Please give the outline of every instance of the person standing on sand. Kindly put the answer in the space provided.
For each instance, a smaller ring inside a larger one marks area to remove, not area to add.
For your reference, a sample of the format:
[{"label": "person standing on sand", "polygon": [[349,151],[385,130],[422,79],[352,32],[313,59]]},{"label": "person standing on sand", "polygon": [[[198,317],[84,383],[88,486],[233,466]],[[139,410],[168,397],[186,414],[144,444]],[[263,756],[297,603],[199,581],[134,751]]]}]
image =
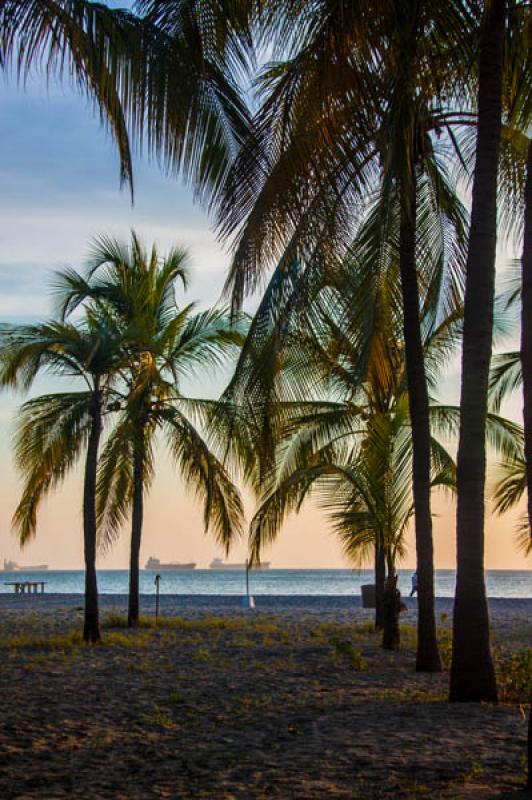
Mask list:
[{"label": "person standing on sand", "polygon": [[411,590],[410,597],[411,597],[418,592],[418,586],[417,571],[412,574],[411,581]]}]

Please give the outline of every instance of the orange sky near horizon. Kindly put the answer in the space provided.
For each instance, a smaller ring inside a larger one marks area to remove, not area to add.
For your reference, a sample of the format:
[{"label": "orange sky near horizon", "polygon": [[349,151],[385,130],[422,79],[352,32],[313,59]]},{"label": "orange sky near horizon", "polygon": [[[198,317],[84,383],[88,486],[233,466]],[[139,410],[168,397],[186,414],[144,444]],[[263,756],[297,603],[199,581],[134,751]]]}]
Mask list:
[{"label": "orange sky near horizon", "polygon": [[[8,523],[19,492],[14,470],[9,471],[0,484],[0,506],[4,511],[0,523],[0,559],[6,558],[23,564],[48,563],[52,569],[81,569],[83,564],[81,506],[81,475],[79,470],[68,479],[64,486],[44,503],[40,516],[37,538],[21,551]],[[147,501],[141,556],[142,565],[150,555],[164,560],[195,561],[199,568],[206,567],[213,557],[224,555],[211,536],[203,533],[201,507],[192,497],[187,496],[170,466],[161,459],[156,479]],[[326,517],[309,503],[300,514],[289,518],[280,534],[276,544],[264,552],[263,558],[279,568],[346,568],[350,567],[328,525]],[[518,512],[499,517],[487,515],[485,563],[487,569],[532,569],[532,559],[526,558],[516,549],[512,528]],[[455,567],[454,501],[440,494],[433,499],[435,558],[436,568],[451,569]],[[104,569],[128,568],[128,533],[127,528],[110,552],[98,556],[98,567]],[[408,554],[398,567],[413,568],[416,561],[412,527],[407,538]],[[231,559],[242,560],[246,555],[246,546],[244,540],[235,544],[231,552]],[[250,512],[253,506],[248,502]]]}]

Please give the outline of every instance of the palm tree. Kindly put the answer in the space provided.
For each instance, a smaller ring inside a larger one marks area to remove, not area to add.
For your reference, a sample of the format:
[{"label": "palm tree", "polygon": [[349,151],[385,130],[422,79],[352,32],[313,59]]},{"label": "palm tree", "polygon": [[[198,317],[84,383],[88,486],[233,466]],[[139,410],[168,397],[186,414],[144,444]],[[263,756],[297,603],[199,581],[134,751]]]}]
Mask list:
[{"label": "palm tree", "polygon": [[106,405],[113,397],[113,386],[122,357],[120,332],[107,316],[89,313],[80,323],[70,324],[55,321],[34,325],[2,326],[0,333],[0,380],[2,385],[29,389],[37,375],[43,372],[69,379],[79,379],[86,387],[64,393],[49,394],[28,400],[21,408],[15,442],[17,463],[24,479],[24,487],[13,521],[23,546],[35,534],[39,504],[64,479],[86,448],[83,500],[83,517],[85,576],[85,610],[83,636],[84,642],[97,642],[100,638],[96,568],[97,525],[96,520],[96,486],[98,454]]},{"label": "palm tree", "polygon": [[242,345],[247,325],[243,315],[231,322],[225,311],[216,309],[195,313],[193,303],[181,308],[176,305],[175,288],[178,281],[186,282],[187,254],[176,247],[163,259],[154,248],[148,253],[133,232],[129,245],[105,238],[95,241],[87,279],[73,272],[63,277],[61,290],[68,296],[63,305],[63,313],[70,313],[81,304],[93,308],[104,307],[113,317],[123,333],[129,365],[122,372],[123,385],[118,422],[102,453],[98,484],[99,523],[103,542],[112,541],[131,512],[131,545],[128,623],[132,626],[139,622],[139,560],[145,495],[154,477],[155,436],[161,432],[187,486],[203,497],[205,530],[212,528],[219,542],[227,549],[241,529],[243,511],[240,496],[227,471],[196,425],[207,419],[217,402],[187,397],[181,390],[182,381],[196,376],[199,371],[217,368]]},{"label": "palm tree", "polygon": [[264,269],[281,254],[286,264],[297,258],[307,260],[317,246],[336,254],[344,252],[368,193],[381,192],[380,245],[383,251],[389,248],[391,208],[399,202],[401,218],[398,232],[404,315],[405,340],[414,444],[414,487],[419,588],[418,670],[437,670],[441,668],[436,639],[434,607],[432,536],[430,508],[430,434],[427,385],[422,347],[419,267],[431,244],[430,237],[423,239],[418,219],[418,195],[425,180],[432,181],[436,206],[445,212],[451,188],[442,169],[446,152],[456,152],[463,159],[453,128],[474,123],[474,114],[461,111],[456,95],[457,71],[467,72],[461,59],[467,60],[476,20],[463,3],[382,3],[378,13],[364,2],[350,5],[321,3],[310,13],[306,4],[285,4],[271,0],[264,4],[263,37],[277,38],[277,51],[288,50],[290,59],[272,66],[262,75],[265,99],[256,119],[255,130],[232,169],[219,206],[219,224],[222,236],[236,236],[235,253],[228,283],[232,290],[234,307],[240,305],[245,291],[254,290]]},{"label": "palm tree", "polygon": [[[357,408],[347,402],[344,407],[316,409],[294,420],[287,433],[287,440],[279,455],[279,464],[284,466],[277,478],[273,478],[252,521],[250,537],[252,558],[259,560],[263,546],[274,541],[287,512],[300,509],[305,499],[316,491],[319,505],[330,514],[334,532],[340,537],[346,556],[356,564],[363,563],[373,552],[375,565],[376,605],[375,626],[383,629],[383,647],[395,650],[399,643],[392,630],[394,619],[385,614],[385,588],[389,580],[395,578],[397,558],[403,556],[405,551],[404,537],[414,509],[411,492],[411,468],[412,444],[407,395],[404,391],[385,411],[371,406],[372,397],[366,398],[369,404]],[[431,487],[442,486],[453,489],[454,465],[452,459],[434,439],[431,452],[436,470]],[[309,452],[308,442],[312,438],[326,441],[320,449]],[[283,454],[290,448],[290,470],[283,465]],[[330,420],[334,414],[336,425]]]},{"label": "palm tree", "polygon": [[[513,178],[505,156],[510,142],[529,126],[531,105],[530,81],[526,78],[530,70],[530,15],[526,3],[507,4],[505,0],[494,0],[483,5],[478,73],[476,157],[472,191],[472,208],[466,279],[461,399],[461,428],[458,455],[457,556],[457,581],[453,622],[453,657],[451,671],[450,699],[459,701],[496,700],[497,690],[490,649],[488,613],[483,570],[484,538],[484,499],[486,459],[484,438],[492,341],[497,225],[497,195],[501,195],[501,220],[514,227],[522,196],[517,180],[517,204],[505,196],[508,175]],[[523,358],[529,359],[528,327],[523,336]],[[529,259],[523,258],[523,280],[527,282],[525,266]],[[525,418],[525,438],[532,438]],[[527,253],[527,240],[525,236],[523,253]],[[508,125],[503,127],[503,109]],[[525,389],[527,407],[530,399]]]},{"label": "palm tree", "polygon": [[524,425],[527,492],[527,500],[529,543],[532,544],[532,138],[528,146],[527,167],[527,174],[525,190],[523,240],[522,265],[521,275],[522,283],[521,349],[522,372],[523,378],[523,413]]},{"label": "palm tree", "polygon": [[[386,271],[371,275],[370,269],[353,269],[352,259],[361,251],[369,230],[364,230],[345,263],[327,283],[313,283],[312,266],[286,281],[285,292],[280,291],[279,280],[274,280],[255,317],[233,381],[225,397],[244,406],[230,431],[237,457],[252,439],[247,430],[262,415],[256,401],[269,397],[268,417],[275,432],[274,455],[270,457],[262,428],[254,452],[257,464],[265,460],[265,468],[252,477],[262,502],[252,522],[250,535],[252,559],[259,559],[263,547],[275,539],[288,512],[299,509],[311,492],[316,492],[321,505],[331,513],[334,529],[340,536],[349,558],[363,560],[372,549],[375,555],[377,596],[376,625],[383,628],[385,570],[391,579],[395,573],[396,554],[404,550],[403,534],[413,512],[411,487],[412,445],[401,313],[397,258],[391,260]],[[426,325],[425,353],[432,385],[460,336],[461,313],[460,306],[436,327]],[[489,416],[488,439],[500,451],[515,458],[519,428],[494,414]],[[454,462],[435,438],[431,438],[432,486],[454,486]],[[458,432],[458,409],[431,403],[431,426],[449,438]],[[396,646],[387,624],[383,640]],[[282,343],[277,339],[279,324],[285,328]],[[357,308],[356,324],[346,311]],[[249,475],[252,459],[244,464]],[[237,436],[244,427],[240,444]]]},{"label": "palm tree", "polygon": [[[353,449],[365,430],[369,407],[374,417],[387,415],[398,390],[397,362],[405,363],[401,337],[401,311],[397,262],[391,247],[379,270],[373,244],[378,237],[378,212],[369,217],[343,264],[329,263],[319,248],[305,265],[296,261],[288,264],[281,260],[254,317],[233,378],[223,398],[223,410],[216,419],[217,429],[224,422],[228,452],[243,468],[244,475],[262,500],[274,491],[272,505],[268,503],[268,529],[276,536],[285,510],[277,504],[280,497],[303,499],[307,489],[322,477],[343,476],[345,449],[330,451],[329,438],[337,434],[345,444],[346,436]],[[366,531],[366,546],[374,546],[377,577],[377,626],[382,626],[386,546],[381,517],[378,536],[373,536],[378,522]],[[365,472],[361,458],[357,458],[359,477]],[[382,462],[390,456],[385,447]],[[369,452],[360,445],[356,453]]]}]

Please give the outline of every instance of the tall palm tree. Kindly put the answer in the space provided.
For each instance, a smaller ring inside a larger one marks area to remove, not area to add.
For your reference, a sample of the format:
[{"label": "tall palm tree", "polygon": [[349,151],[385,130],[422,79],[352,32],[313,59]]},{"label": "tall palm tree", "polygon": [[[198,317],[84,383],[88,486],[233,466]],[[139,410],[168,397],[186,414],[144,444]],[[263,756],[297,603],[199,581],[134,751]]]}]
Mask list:
[{"label": "tall palm tree", "polygon": [[97,527],[96,520],[96,487],[98,454],[106,406],[114,397],[113,387],[123,356],[120,332],[107,316],[88,313],[80,323],[70,324],[55,321],[34,325],[1,326],[0,335],[0,380],[2,385],[29,389],[37,376],[43,372],[85,384],[76,391],[49,394],[28,400],[22,407],[17,429],[15,446],[18,467],[24,479],[22,495],[14,516],[14,523],[23,546],[35,534],[39,506],[46,494],[61,483],[86,449],[83,500],[83,520],[85,575],[85,608],[83,637],[85,642],[97,642],[100,638],[96,568]]},{"label": "tall palm tree", "polygon": [[102,541],[112,541],[131,512],[131,545],[128,623],[136,626],[139,616],[139,560],[145,495],[154,477],[155,437],[161,431],[186,485],[203,498],[205,529],[212,528],[219,542],[226,548],[241,531],[243,509],[239,493],[229,474],[201,432],[201,425],[216,405],[215,401],[186,397],[181,388],[182,381],[218,367],[241,347],[247,326],[245,316],[232,321],[225,311],[216,309],[195,313],[193,303],[181,308],[177,306],[175,292],[177,281],[186,282],[187,253],[175,247],[166,257],[160,257],[155,247],[148,253],[133,232],[129,245],[103,237],[95,241],[87,278],[72,272],[63,277],[61,291],[67,295],[62,311],[68,314],[81,304],[93,308],[105,307],[123,333],[129,363],[122,373],[123,385],[118,422],[102,453],[98,485],[99,517]]},{"label": "tall palm tree", "polygon": [[265,98],[257,118],[253,137],[246,143],[230,174],[220,205],[219,224],[223,236],[236,235],[235,253],[229,280],[235,306],[241,302],[244,292],[254,289],[266,267],[283,253],[286,263],[297,257],[306,259],[318,243],[336,253],[344,252],[369,192],[382,191],[381,248],[389,247],[391,207],[399,201],[401,212],[399,240],[406,345],[414,444],[414,486],[419,586],[418,670],[438,670],[440,666],[435,629],[430,491],[430,435],[427,391],[420,324],[419,267],[422,255],[430,248],[430,238],[423,240],[416,216],[420,186],[427,178],[433,182],[436,208],[442,199],[441,187],[449,188],[440,169],[446,153],[459,149],[453,126],[472,124],[474,114],[461,111],[456,96],[457,74],[468,58],[476,19],[463,4],[416,2],[381,4],[378,11],[363,2],[350,5],[324,2],[312,6],[312,14],[306,4],[287,5],[272,0],[264,5],[263,36],[277,37],[277,50],[288,49],[290,60],[272,65],[262,76]]},{"label": "tall palm tree", "polygon": [[491,360],[497,227],[497,180],[502,126],[503,70],[504,43],[507,13],[507,0],[491,0],[484,5],[480,44],[478,90],[478,121],[475,170],[473,179],[471,221],[466,276],[460,405],[461,419],[457,463],[457,574],[453,626],[453,652],[451,670],[450,701],[497,701],[497,687],[490,647],[489,620],[484,575],[484,500],[486,460],[485,443],[489,366]]},{"label": "tall palm tree", "polygon": [[524,451],[526,466],[528,525],[529,535],[529,543],[532,544],[532,137],[528,146],[527,163],[527,175],[525,189],[524,208],[523,243],[521,276],[522,284],[521,346],[521,352],[523,383],[523,412],[525,443]]}]

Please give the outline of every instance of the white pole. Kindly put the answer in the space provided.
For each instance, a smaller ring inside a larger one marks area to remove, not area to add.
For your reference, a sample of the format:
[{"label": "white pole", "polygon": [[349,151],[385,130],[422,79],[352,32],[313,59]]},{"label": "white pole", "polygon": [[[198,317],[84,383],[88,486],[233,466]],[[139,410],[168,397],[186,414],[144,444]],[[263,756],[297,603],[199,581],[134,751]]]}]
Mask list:
[{"label": "white pole", "polygon": [[250,568],[249,561],[246,557],[245,565],[246,585],[246,595],[243,601],[243,606],[246,608],[255,608],[254,597],[250,596],[249,589],[249,572]]}]

